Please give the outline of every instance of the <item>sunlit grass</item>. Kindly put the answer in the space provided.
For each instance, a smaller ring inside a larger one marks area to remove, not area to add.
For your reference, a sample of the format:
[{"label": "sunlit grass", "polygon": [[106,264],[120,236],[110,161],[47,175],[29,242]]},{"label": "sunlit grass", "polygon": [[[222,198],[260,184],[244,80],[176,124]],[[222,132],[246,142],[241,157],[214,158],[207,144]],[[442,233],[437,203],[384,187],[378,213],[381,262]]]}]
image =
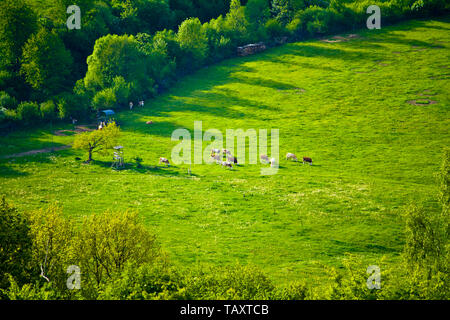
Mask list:
[{"label": "sunlit grass", "polygon": [[[197,263],[232,264],[237,262],[257,264],[278,282],[303,278],[312,282],[325,276],[322,265],[339,266],[346,251],[361,255],[369,266],[385,254],[392,261],[398,259],[403,244],[401,208],[409,202],[429,199],[436,191],[434,174],[438,169],[443,148],[449,145],[449,59],[450,23],[443,21],[416,21],[376,31],[363,31],[360,38],[345,42],[329,43],[312,41],[289,44],[255,56],[232,59],[202,70],[182,80],[171,90],[154,100],[146,102],[146,108],[122,112],[117,116],[123,131],[121,142],[129,169],[115,172],[111,168],[111,157],[93,156],[98,161],[86,166],[75,157],[87,158],[85,154],[72,149],[49,154],[0,161],[0,193],[4,194],[20,208],[30,210],[56,201],[63,207],[65,215],[77,218],[108,209],[134,209],[140,211],[150,229],[155,230],[173,262],[187,267]],[[203,130],[215,128],[225,133],[226,129],[280,129],[280,158],[289,152],[314,158],[314,166],[281,160],[281,168],[276,176],[260,176],[260,165],[243,165],[231,171],[216,165],[192,165],[192,175],[188,175],[188,165],[165,167],[157,164],[159,156],[169,157],[175,142],[170,139],[172,131],[178,128],[193,130],[194,121],[202,121]],[[29,150],[72,143],[74,136],[53,136],[51,130],[70,129],[70,125],[16,133],[0,139],[0,156]],[[136,155],[143,159],[144,169],[137,169],[132,160]],[[427,201],[426,206],[435,206],[434,202]],[[430,99],[437,103],[420,103]],[[409,104],[416,99],[420,105]],[[145,125],[151,119],[155,124]]]}]

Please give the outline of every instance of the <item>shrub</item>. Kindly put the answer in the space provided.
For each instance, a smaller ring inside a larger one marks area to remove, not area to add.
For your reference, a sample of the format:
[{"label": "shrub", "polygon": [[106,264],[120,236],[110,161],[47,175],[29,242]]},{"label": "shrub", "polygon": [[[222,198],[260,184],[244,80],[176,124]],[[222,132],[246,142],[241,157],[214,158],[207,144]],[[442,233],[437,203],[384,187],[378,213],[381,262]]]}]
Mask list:
[{"label": "shrub", "polygon": [[174,268],[167,267],[163,264],[146,264],[139,266],[132,264],[127,265],[122,273],[116,275],[113,280],[104,284],[98,299],[103,299],[112,300],[116,299],[125,300],[131,299],[135,300],[164,299],[181,299],[185,298],[185,289],[183,286],[183,276]]},{"label": "shrub", "polygon": [[0,94],[0,107],[2,107],[8,109],[16,109],[18,104],[16,99],[15,98],[10,96],[7,92],[3,91],[1,91]]},{"label": "shrub", "polygon": [[32,266],[35,274],[40,275],[41,281],[50,283],[55,290],[63,295],[68,293],[66,285],[67,277],[66,268],[75,263],[73,240],[75,234],[70,221],[62,216],[62,209],[56,205],[50,205],[49,207],[30,212],[28,218],[30,222],[32,239],[33,243],[32,250]]},{"label": "shrub", "polygon": [[114,91],[113,88],[106,88],[96,93],[92,101],[93,106],[95,110],[107,109],[114,108],[117,102],[117,99]]},{"label": "shrub", "polygon": [[21,103],[20,103],[17,109],[17,117],[20,121],[22,125],[28,126],[33,125],[41,121],[41,116],[38,103],[32,102],[23,102]]},{"label": "shrub", "polygon": [[238,264],[230,267],[217,267],[195,271],[187,275],[185,280],[186,294],[187,298],[197,300],[209,299],[244,300],[267,299],[273,294],[274,288],[273,284],[261,270],[253,266],[243,266]]},{"label": "shrub", "polygon": [[287,35],[287,30],[278,20],[274,19],[271,19],[267,21],[265,25],[266,31],[268,35],[271,39],[279,38],[284,36]]},{"label": "shrub", "polygon": [[55,103],[51,100],[49,100],[40,104],[40,108],[41,116],[43,120],[55,120],[57,117],[57,109]]},{"label": "shrub", "polygon": [[87,117],[89,113],[89,109],[83,96],[72,94],[67,93],[60,95],[57,99],[56,103],[58,110],[58,115],[60,119],[68,119],[72,117],[78,119],[82,119]]},{"label": "shrub", "polygon": [[10,281],[10,277],[23,284],[30,280],[29,275],[31,259],[31,254],[32,240],[30,234],[30,227],[27,217],[6,202],[5,197],[0,200],[0,286],[0,290],[8,288]]},{"label": "shrub", "polygon": [[184,21],[179,27],[177,35],[177,40],[179,44],[181,49],[184,53],[184,57],[181,63],[181,65],[185,67],[187,71],[191,71],[203,65],[204,62],[208,54],[208,41],[206,35],[199,19],[197,18],[191,18]]},{"label": "shrub", "polygon": [[292,282],[291,282],[287,285],[277,290],[276,295],[275,293],[274,299],[285,300],[303,300],[311,298],[310,289],[304,282],[300,281],[294,281]]},{"label": "shrub", "polygon": [[94,214],[84,219],[82,227],[78,237],[77,248],[83,274],[93,283],[99,285],[106,279],[111,280],[119,273],[123,272],[128,263],[139,265],[155,262],[161,254],[155,235],[143,226],[137,213],[128,211],[122,213],[109,211],[101,214]]}]

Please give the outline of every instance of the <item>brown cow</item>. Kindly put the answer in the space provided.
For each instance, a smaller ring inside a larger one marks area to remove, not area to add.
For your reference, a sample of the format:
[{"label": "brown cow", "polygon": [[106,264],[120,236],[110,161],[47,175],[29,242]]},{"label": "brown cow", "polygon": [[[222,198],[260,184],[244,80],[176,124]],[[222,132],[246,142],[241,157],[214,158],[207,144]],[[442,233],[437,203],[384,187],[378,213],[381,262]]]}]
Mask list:
[{"label": "brown cow", "polygon": [[308,163],[311,165],[312,165],[312,159],[309,157],[303,157],[303,164]]}]

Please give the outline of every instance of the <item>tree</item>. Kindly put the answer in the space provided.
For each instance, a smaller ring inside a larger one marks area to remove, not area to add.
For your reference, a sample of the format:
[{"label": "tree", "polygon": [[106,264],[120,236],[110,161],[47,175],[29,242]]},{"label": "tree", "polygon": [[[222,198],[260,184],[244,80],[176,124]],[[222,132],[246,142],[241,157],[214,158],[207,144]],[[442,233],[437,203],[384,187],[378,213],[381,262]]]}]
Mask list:
[{"label": "tree", "polygon": [[67,274],[66,271],[68,266],[74,264],[73,246],[74,230],[72,226],[71,221],[63,217],[61,208],[56,205],[50,205],[49,207],[30,212],[28,218],[30,222],[33,245],[32,254],[33,258],[32,262],[35,273],[40,276],[41,281],[50,283],[55,289],[62,293],[67,292],[66,287]]},{"label": "tree", "polygon": [[8,275],[11,275],[14,279],[20,283],[31,280],[28,278],[29,272],[29,268],[31,260],[31,254],[32,242],[30,234],[30,228],[28,218],[15,208],[7,203],[4,195],[0,201],[0,289],[6,289],[9,285]]},{"label": "tree", "polygon": [[248,22],[245,16],[245,12],[244,9],[246,8],[241,5],[240,0],[232,0],[230,4],[230,9],[225,18],[225,24],[231,40],[234,46],[245,43],[249,37],[248,30],[247,32]]},{"label": "tree", "polygon": [[189,65],[193,68],[196,68],[202,65],[207,56],[208,52],[208,40],[202,28],[202,24],[198,18],[191,18],[184,21],[179,27],[177,35],[177,40],[181,48],[185,54],[184,60],[185,66]]},{"label": "tree", "polygon": [[30,126],[35,124],[39,122],[41,119],[41,115],[38,104],[34,102],[23,102],[21,103],[20,103],[17,109],[17,116],[21,123],[26,126]]},{"label": "tree", "polygon": [[51,32],[41,27],[38,33],[30,38],[25,45],[23,51],[21,71],[27,81],[32,87],[40,92],[47,98],[51,96],[62,92],[67,89],[70,83],[73,60],[69,51],[65,47],[62,41],[55,31]]},{"label": "tree", "polygon": [[251,24],[255,26],[262,25],[270,18],[270,12],[269,5],[267,0],[249,0],[246,5],[245,8],[245,14],[247,21]]},{"label": "tree", "polygon": [[154,82],[148,75],[149,61],[145,54],[139,50],[139,44],[135,37],[126,35],[121,36],[115,35],[108,35],[98,39],[95,44],[93,53],[87,58],[88,68],[84,81],[86,88],[91,91],[97,91],[112,87],[114,84],[114,79],[119,76],[129,83],[137,95],[141,95],[152,90]]},{"label": "tree", "polygon": [[73,146],[73,148],[82,150],[87,151],[89,156],[87,162],[89,164],[92,160],[92,156],[93,152],[97,152],[105,154],[113,147],[117,144],[117,140],[120,134],[120,129],[114,122],[109,124],[101,130],[97,130],[90,132],[85,132],[78,135],[75,139]]},{"label": "tree", "polygon": [[37,19],[34,13],[23,0],[5,0],[0,2],[0,49],[2,56],[2,62],[12,65],[14,71],[17,71],[19,66],[19,61],[22,52],[22,48],[28,39],[37,29]]},{"label": "tree", "polygon": [[160,254],[160,248],[156,241],[156,237],[143,226],[136,212],[112,212],[108,211],[101,214],[93,214],[85,218],[77,241],[78,255],[83,273],[98,285],[106,278],[111,279],[123,270],[128,263],[139,265],[146,263],[153,263]]}]

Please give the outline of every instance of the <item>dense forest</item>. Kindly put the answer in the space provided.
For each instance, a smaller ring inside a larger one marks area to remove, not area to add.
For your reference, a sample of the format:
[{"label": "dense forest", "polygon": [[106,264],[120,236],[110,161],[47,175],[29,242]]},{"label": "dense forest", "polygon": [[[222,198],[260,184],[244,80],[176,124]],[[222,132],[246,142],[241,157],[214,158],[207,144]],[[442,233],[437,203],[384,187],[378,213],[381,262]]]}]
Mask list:
[{"label": "dense forest", "polygon": [[268,46],[341,32],[364,28],[368,15],[365,11],[369,5],[377,4],[381,9],[383,25],[405,19],[438,15],[447,12],[449,4],[444,0],[391,0],[387,1],[315,0],[251,0],[247,1],[195,0],[109,0],[98,1],[80,0],[76,3],[81,8],[81,29],[69,30],[65,24],[69,15],[65,11],[72,1],[66,0],[5,0],[0,3],[0,131],[74,118],[86,120],[92,118],[97,110],[108,108],[126,108],[130,99],[149,99],[172,85],[177,79],[202,67],[235,55],[237,46],[262,41]]}]

